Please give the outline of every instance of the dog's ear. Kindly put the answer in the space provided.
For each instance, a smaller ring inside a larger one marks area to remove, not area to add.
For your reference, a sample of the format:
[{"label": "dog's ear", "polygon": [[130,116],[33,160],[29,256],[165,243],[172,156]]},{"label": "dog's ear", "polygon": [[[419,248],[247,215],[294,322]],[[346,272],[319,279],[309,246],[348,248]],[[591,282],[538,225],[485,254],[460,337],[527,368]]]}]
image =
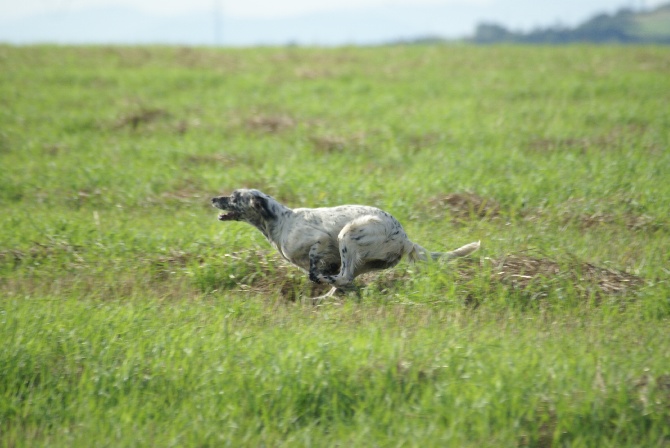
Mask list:
[{"label": "dog's ear", "polygon": [[267,199],[261,196],[256,196],[251,199],[252,207],[260,213],[261,217],[265,220],[271,220],[276,219],[276,214],[271,208]]}]

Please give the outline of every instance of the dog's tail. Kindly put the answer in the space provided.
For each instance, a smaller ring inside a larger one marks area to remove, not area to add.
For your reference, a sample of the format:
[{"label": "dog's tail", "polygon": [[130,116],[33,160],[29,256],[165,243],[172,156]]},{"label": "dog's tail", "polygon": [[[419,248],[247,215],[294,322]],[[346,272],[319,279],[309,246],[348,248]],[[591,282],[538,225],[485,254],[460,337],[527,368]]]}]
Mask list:
[{"label": "dog's tail", "polygon": [[480,248],[480,241],[476,241],[465,245],[449,252],[430,252],[416,243],[412,243],[413,245],[408,254],[411,261],[427,261],[429,256],[433,260],[443,259],[448,260],[456,258],[464,257],[474,252]]}]

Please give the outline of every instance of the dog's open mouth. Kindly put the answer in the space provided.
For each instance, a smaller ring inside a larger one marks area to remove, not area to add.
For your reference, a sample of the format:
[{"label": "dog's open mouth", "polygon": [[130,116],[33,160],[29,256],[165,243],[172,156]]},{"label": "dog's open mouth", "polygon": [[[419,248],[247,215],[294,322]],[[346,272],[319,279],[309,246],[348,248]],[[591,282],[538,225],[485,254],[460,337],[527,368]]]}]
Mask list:
[{"label": "dog's open mouth", "polygon": [[218,220],[223,221],[225,221],[238,220],[239,216],[240,215],[234,212],[223,212],[225,213],[220,213],[218,216]]}]

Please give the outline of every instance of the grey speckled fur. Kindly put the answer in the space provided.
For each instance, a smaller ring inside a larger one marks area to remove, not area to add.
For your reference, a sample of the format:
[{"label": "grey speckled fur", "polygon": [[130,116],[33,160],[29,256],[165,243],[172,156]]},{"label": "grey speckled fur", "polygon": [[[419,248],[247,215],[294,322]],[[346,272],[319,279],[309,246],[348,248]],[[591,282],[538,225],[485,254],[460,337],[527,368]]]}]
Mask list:
[{"label": "grey speckled fur", "polygon": [[332,296],[337,290],[350,288],[354,278],[366,272],[393,267],[406,255],[411,261],[466,256],[479,248],[479,242],[471,243],[453,251],[444,253],[431,252],[410,241],[400,223],[389,213],[374,207],[359,205],[346,205],[334,207],[290,209],[264,193],[253,189],[237,189],[229,196],[216,197],[211,200],[213,206],[225,211],[218,216],[220,221],[244,221],[258,228],[285,259],[306,271],[313,282],[330,284],[334,287],[324,297]]}]

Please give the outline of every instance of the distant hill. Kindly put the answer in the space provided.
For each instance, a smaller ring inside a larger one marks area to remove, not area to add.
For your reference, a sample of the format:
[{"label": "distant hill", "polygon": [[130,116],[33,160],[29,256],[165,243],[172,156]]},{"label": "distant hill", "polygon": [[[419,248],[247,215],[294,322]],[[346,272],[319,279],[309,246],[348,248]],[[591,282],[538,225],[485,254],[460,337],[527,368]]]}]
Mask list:
[{"label": "distant hill", "polygon": [[502,43],[559,44],[583,42],[638,44],[644,43],[665,44],[670,44],[670,3],[649,11],[635,12],[629,9],[622,9],[613,14],[598,14],[585,22],[573,28],[557,26],[537,29],[529,32],[519,32],[511,31],[503,26],[495,23],[482,23],[477,26],[474,36],[467,41],[481,44]]}]

